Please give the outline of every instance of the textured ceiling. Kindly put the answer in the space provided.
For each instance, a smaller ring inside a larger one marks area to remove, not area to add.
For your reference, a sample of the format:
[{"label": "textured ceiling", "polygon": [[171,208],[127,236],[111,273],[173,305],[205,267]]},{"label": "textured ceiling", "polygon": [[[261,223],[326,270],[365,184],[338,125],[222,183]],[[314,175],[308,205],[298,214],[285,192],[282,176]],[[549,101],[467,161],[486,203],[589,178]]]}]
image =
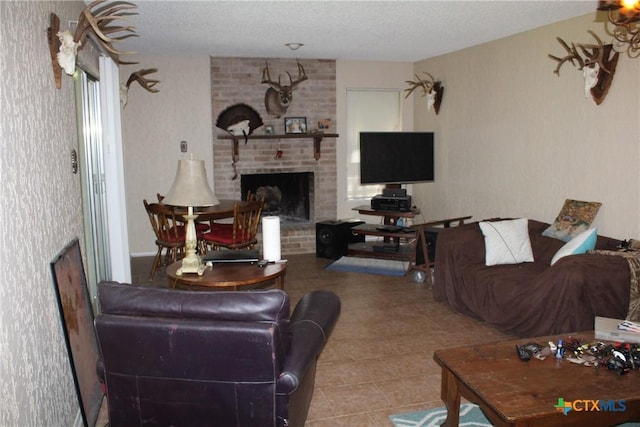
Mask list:
[{"label": "textured ceiling", "polygon": [[[223,1],[219,0],[201,1],[182,0],[164,1],[134,1],[138,7],[138,15],[132,18],[140,37],[120,43],[121,47],[143,54],[204,54],[214,56],[261,57],[286,57],[413,62],[500,38],[541,26],[589,13],[595,13],[597,1],[482,1]],[[295,52],[283,45],[289,42],[305,43]]]}]

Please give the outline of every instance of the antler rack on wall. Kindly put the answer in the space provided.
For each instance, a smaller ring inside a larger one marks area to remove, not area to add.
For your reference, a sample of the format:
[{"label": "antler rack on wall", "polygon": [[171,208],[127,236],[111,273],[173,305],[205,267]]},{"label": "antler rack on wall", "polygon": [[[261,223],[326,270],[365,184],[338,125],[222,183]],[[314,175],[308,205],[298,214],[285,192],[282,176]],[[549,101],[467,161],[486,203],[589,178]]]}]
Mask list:
[{"label": "antler rack on wall", "polygon": [[422,96],[427,98],[427,109],[430,110],[433,106],[436,116],[439,112],[441,103],[443,98],[444,88],[441,81],[435,79],[432,75],[427,72],[422,72],[428,77],[422,79],[417,75],[415,75],[417,81],[405,81],[410,87],[404,90],[407,92],[405,99],[415,90],[419,88],[422,89]]},{"label": "antler rack on wall", "polygon": [[[68,30],[60,32],[60,21],[56,13],[51,13],[50,20],[50,26],[47,30],[47,34],[56,88],[60,89],[62,70],[71,75],[75,72],[77,52],[85,46],[87,37],[91,34],[95,35],[94,39],[113,59],[116,63],[124,65],[133,65],[138,63],[123,61],[119,56],[135,53],[119,50],[114,47],[115,43],[123,41],[131,37],[139,37],[132,25],[115,25],[116,21],[127,21],[130,16],[137,14],[134,10],[138,7],[134,4],[126,1],[116,1],[104,4],[106,0],[97,0],[84,7],[78,19],[76,28],[73,34]],[[155,87],[160,81],[145,77],[158,69],[142,69],[131,74],[126,85],[127,92],[132,82],[137,82],[145,89],[150,92],[159,92]]]},{"label": "antler rack on wall", "polygon": [[560,68],[567,62],[575,66],[578,70],[582,71],[585,79],[585,97],[591,96],[597,105],[601,104],[609,90],[614,76],[619,56],[618,52],[613,52],[613,46],[610,44],[605,45],[597,35],[589,29],[588,32],[595,40],[597,44],[573,43],[569,44],[559,37],[556,38],[560,44],[565,50],[568,55],[560,57],[549,54],[548,56],[558,63],[553,73],[560,75]]}]

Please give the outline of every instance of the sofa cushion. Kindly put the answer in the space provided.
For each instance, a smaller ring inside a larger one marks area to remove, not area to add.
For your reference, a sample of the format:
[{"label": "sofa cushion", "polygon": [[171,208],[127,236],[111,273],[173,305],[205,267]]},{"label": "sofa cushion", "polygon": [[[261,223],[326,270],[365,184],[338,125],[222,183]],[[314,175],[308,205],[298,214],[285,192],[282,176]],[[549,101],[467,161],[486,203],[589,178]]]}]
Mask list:
[{"label": "sofa cushion", "polygon": [[553,224],[548,227],[543,233],[543,235],[568,242],[573,237],[588,229],[596,216],[602,203],[598,202],[590,202],[566,199],[562,208],[555,220]]},{"label": "sofa cushion", "polygon": [[572,255],[583,254],[590,250],[595,249],[597,238],[597,228],[593,228],[579,234],[574,237],[561,248],[554,256],[551,261],[550,265],[554,265],[558,260],[566,256]]},{"label": "sofa cushion", "polygon": [[532,249],[528,231],[528,221],[525,217],[520,219],[497,221],[484,221],[479,223],[485,242],[485,265],[516,264],[534,261]]}]

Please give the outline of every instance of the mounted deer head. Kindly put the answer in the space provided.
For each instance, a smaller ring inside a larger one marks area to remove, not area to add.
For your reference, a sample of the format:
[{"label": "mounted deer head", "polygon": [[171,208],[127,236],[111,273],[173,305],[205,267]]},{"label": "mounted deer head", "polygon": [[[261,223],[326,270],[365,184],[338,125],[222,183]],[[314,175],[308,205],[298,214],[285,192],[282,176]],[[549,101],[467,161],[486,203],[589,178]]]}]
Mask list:
[{"label": "mounted deer head", "polygon": [[[60,66],[70,75],[75,72],[75,62],[77,51],[84,47],[87,36],[92,32],[96,35],[96,41],[107,51],[111,53],[115,61],[121,64],[132,64],[118,60],[119,55],[133,53],[120,51],[114,48],[112,44],[130,37],[137,36],[133,26],[114,26],[109,24],[116,20],[125,20],[136,13],[127,11],[137,8],[133,3],[119,1],[97,8],[95,8],[106,0],[96,0],[87,6],[80,15],[76,29],[73,35],[67,30],[57,34],[60,40],[60,51],[57,57]],[[115,38],[109,35],[122,32],[126,33]]]},{"label": "mounted deer head", "polygon": [[557,39],[567,52],[567,55],[561,58],[550,54],[548,56],[558,63],[554,71],[559,77],[561,66],[567,61],[583,72],[583,77],[585,81],[584,91],[587,98],[591,96],[598,106],[603,101],[611,85],[616,68],[619,55],[616,51],[611,55],[614,47],[610,44],[604,45],[598,36],[593,31],[589,30],[588,31],[596,41],[596,44],[579,44],[571,43],[571,47],[559,37]]},{"label": "mounted deer head", "polygon": [[436,81],[433,76],[426,72],[423,73],[427,75],[427,79],[421,79],[415,74],[416,81],[407,81],[405,82],[411,86],[409,88],[404,90],[407,92],[406,99],[416,88],[422,88],[423,94],[426,98],[428,112],[433,107],[437,116],[439,111],[443,95],[444,89],[442,86],[440,81]]},{"label": "mounted deer head", "polygon": [[289,76],[290,85],[282,85],[281,83],[280,74],[277,83],[271,80],[268,63],[263,70],[262,84],[268,84],[270,85],[265,94],[265,105],[267,113],[278,118],[286,112],[292,101],[293,90],[302,82],[308,79],[305,71],[302,65],[297,61],[298,71],[298,77],[294,80],[289,72],[285,73]]}]

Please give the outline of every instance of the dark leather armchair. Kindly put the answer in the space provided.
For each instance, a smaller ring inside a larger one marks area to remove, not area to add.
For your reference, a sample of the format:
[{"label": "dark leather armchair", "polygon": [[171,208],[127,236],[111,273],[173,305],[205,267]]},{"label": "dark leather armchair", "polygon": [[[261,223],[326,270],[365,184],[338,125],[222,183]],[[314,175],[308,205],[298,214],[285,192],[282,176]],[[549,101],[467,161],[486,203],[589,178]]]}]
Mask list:
[{"label": "dark leather armchair", "polygon": [[100,371],[106,385],[110,427],[147,425],[243,427],[256,426],[304,426],[314,388],[317,359],[339,316],[340,300],[334,293],[322,290],[309,293],[301,299],[290,317],[290,302],[287,293],[276,289],[268,290],[225,292],[201,292],[143,287],[104,281],[99,286],[99,300],[101,311],[95,322],[101,354]]}]

